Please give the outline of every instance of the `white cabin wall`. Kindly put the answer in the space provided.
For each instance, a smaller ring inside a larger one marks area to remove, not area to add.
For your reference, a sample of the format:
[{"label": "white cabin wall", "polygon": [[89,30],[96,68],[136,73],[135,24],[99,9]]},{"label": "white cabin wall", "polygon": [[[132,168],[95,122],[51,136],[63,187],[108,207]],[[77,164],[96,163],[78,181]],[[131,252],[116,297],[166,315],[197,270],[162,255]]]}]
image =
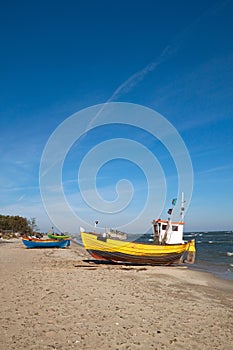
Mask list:
[{"label": "white cabin wall", "polygon": [[167,237],[166,243],[169,244],[174,244],[183,243],[183,225],[178,225],[178,229],[177,231],[173,231],[169,230]]}]

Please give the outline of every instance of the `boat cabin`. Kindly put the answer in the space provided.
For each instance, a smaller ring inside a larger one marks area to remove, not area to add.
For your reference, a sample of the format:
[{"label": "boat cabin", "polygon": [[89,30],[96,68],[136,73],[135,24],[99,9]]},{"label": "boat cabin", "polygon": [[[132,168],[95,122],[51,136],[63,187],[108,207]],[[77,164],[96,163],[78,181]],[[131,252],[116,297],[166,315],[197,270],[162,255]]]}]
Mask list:
[{"label": "boat cabin", "polygon": [[183,234],[184,222],[173,222],[169,219],[167,220],[163,220],[159,219],[157,220],[153,220],[152,225],[153,223],[154,233],[154,244],[179,244],[184,243],[183,236]]}]

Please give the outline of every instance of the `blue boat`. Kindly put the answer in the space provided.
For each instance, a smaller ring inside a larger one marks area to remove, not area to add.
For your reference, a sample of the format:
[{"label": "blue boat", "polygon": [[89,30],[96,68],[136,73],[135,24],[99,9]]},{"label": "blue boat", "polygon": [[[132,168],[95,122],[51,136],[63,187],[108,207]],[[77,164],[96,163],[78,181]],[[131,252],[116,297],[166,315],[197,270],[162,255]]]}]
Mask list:
[{"label": "blue boat", "polygon": [[22,238],[22,240],[23,244],[28,248],[64,248],[70,246],[70,239],[57,240],[55,239],[41,239],[35,238],[26,237]]}]

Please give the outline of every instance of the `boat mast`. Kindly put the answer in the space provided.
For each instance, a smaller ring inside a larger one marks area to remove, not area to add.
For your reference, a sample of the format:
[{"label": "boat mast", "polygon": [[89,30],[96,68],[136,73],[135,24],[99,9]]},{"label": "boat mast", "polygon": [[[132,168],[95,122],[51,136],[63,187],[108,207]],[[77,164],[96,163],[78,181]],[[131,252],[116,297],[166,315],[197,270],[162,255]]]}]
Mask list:
[{"label": "boat mast", "polygon": [[98,220],[96,220],[94,226],[95,228],[94,232],[96,232],[96,228],[98,223]]},{"label": "boat mast", "polygon": [[184,192],[182,192],[182,198],[181,205],[180,220],[182,223],[184,220],[184,210],[185,212],[184,203],[185,203],[184,196]]}]

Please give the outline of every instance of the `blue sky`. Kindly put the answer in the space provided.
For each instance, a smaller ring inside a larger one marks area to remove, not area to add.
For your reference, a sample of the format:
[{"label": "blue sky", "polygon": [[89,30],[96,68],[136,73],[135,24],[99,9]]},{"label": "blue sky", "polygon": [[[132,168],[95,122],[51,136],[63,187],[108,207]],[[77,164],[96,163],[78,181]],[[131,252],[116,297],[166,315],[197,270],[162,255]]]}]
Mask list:
[{"label": "blue sky", "polygon": [[[150,108],[158,112],[174,126],[184,140],[192,161],[194,174],[193,198],[186,214],[186,230],[233,230],[233,144],[232,140],[233,126],[233,44],[232,25],[233,5],[231,1],[120,1],[68,1],[26,1],[11,1],[1,6],[0,21],[0,40],[1,44],[0,67],[0,136],[1,144],[0,203],[1,213],[36,218],[39,227],[43,232],[56,224],[47,215],[42,203],[39,185],[39,172],[41,156],[47,141],[56,128],[71,115],[85,108],[108,101],[134,103]],[[62,170],[64,192],[71,207],[77,213],[82,213],[84,220],[91,224],[98,217],[102,226],[118,226],[111,214],[106,217],[94,211],[83,202],[77,178],[79,166],[86,153],[101,142],[114,138],[129,138],[141,143],[157,157],[165,174],[167,187],[163,216],[167,213],[170,199],[177,195],[177,176],[174,164],[161,143],[143,131],[123,125],[113,126],[109,125],[94,129],[75,142],[68,153]],[[146,179],[141,169],[136,165],[123,159],[116,159],[105,164],[97,174],[96,185],[101,196],[108,201],[116,199],[116,182],[125,178],[132,182],[135,194],[127,211],[122,210],[122,218],[132,216],[140,209],[145,199]],[[77,231],[72,222],[67,222],[64,216],[64,224],[68,231]],[[54,211],[58,210],[57,215],[62,215],[62,208],[57,208],[54,202]],[[143,231],[145,227],[133,227],[134,232]],[[148,222],[155,218],[148,215]]]}]

